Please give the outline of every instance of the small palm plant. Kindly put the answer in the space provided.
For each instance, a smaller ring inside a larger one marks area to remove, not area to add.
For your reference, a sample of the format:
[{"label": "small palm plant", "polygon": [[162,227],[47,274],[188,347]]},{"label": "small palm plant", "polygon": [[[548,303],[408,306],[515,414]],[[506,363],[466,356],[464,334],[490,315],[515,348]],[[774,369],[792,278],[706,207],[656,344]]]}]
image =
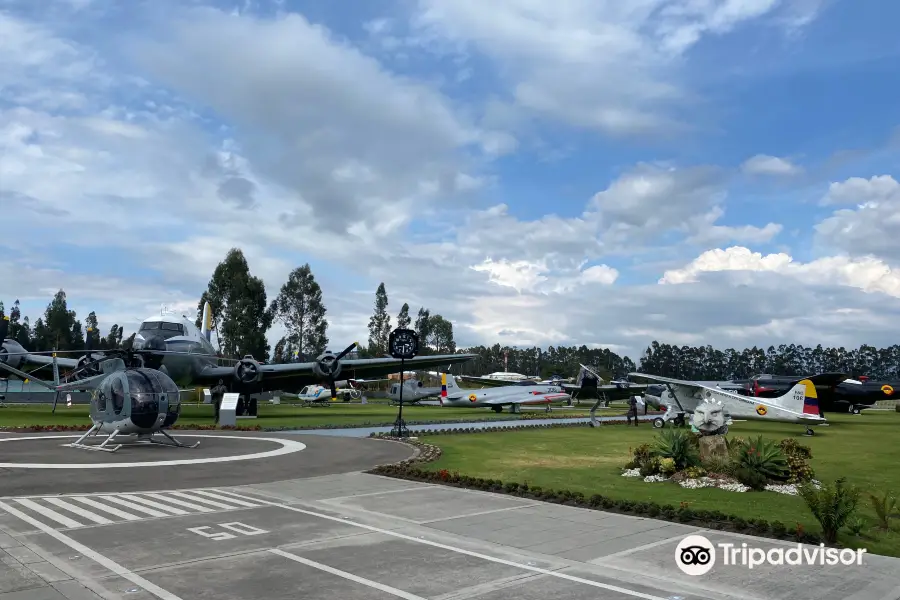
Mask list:
[{"label": "small palm plant", "polygon": [[898,499],[888,492],[886,492],[880,497],[873,493],[869,494],[873,510],[874,510],[878,519],[878,527],[885,531],[890,529],[890,520],[896,515]]},{"label": "small palm plant", "polygon": [[661,431],[651,450],[653,455],[662,459],[672,459],[678,472],[690,467],[700,465],[699,451],[692,438],[693,434],[687,430],[677,429],[667,429]]},{"label": "small palm plant", "polygon": [[837,535],[857,509],[860,493],[858,489],[852,486],[847,486],[845,478],[839,478],[832,484],[822,484],[820,488],[816,488],[810,481],[798,487],[798,493],[821,526],[824,540],[828,543],[836,543]]}]

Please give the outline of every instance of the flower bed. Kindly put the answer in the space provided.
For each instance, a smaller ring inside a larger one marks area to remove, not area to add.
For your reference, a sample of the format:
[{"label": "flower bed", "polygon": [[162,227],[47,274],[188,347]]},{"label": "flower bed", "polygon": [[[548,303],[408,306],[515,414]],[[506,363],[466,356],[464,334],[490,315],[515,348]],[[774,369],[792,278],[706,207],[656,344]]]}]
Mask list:
[{"label": "flower bed", "polygon": [[[682,488],[695,489],[713,487],[727,491],[740,492],[749,492],[751,488],[730,477],[714,477],[702,476],[694,478],[684,478],[672,483],[678,483]],[[654,475],[642,476],[638,468],[623,470],[622,476],[633,478],[643,477],[643,482],[652,483],[670,482],[673,478],[662,475]],[[766,484],[763,490],[794,496],[798,495],[798,484]],[[816,480],[810,480],[817,489],[821,484]]]}]

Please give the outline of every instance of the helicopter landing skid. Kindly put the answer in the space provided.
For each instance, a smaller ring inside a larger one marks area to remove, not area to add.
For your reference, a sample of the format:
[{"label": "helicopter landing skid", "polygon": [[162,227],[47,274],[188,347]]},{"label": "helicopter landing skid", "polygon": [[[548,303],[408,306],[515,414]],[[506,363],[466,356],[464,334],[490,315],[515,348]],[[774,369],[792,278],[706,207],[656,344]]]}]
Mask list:
[{"label": "helicopter landing skid", "polygon": [[93,435],[96,435],[99,430],[99,426],[95,425],[90,429],[76,441],[65,446],[79,449],[95,451],[114,452],[120,449],[123,444],[118,444],[112,447],[106,447],[119,433],[118,429],[114,431],[101,443],[98,445],[85,444],[84,440]]},{"label": "helicopter landing skid", "polygon": [[147,441],[153,444],[191,449],[198,447],[201,443],[198,441],[192,445],[188,445],[181,442],[167,433],[166,431],[160,429],[159,433],[163,434],[171,443],[167,443],[163,441],[154,439],[151,435]]}]

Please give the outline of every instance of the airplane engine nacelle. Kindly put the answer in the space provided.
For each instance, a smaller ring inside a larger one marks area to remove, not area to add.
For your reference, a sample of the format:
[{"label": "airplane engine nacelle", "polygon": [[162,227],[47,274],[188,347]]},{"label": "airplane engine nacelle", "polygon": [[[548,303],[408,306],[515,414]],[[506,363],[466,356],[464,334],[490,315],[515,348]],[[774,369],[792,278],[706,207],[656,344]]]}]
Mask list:
[{"label": "airplane engine nacelle", "polygon": [[330,353],[324,353],[317,358],[313,365],[313,372],[319,377],[324,379],[335,378],[340,374],[342,366],[340,362],[334,354]]},{"label": "airplane engine nacelle", "polygon": [[[13,340],[4,340],[0,346],[0,362],[14,368],[20,368],[23,362],[26,352],[22,346]],[[4,378],[7,374],[3,371]]]},{"label": "airplane engine nacelle", "polygon": [[234,376],[237,381],[244,383],[252,383],[260,380],[261,374],[259,363],[250,356],[246,356],[235,365]]}]

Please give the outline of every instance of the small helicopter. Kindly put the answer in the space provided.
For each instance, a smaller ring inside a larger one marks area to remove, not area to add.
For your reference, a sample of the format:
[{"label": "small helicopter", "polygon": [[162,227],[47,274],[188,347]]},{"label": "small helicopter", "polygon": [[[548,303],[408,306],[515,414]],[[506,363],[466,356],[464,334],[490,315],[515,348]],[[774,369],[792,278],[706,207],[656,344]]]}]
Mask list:
[{"label": "small helicopter", "polygon": [[[54,379],[52,383],[35,378],[31,375],[0,361],[0,368],[25,380],[29,380],[56,392],[53,407],[54,413],[61,393],[76,391],[91,391],[90,414],[92,427],[68,447],[97,451],[114,452],[126,444],[156,444],[186,448],[195,448],[200,444],[185,445],[165,431],[178,420],[181,408],[179,388],[168,375],[149,364],[161,359],[138,351],[124,350],[104,351],[104,357],[98,358],[92,353],[88,334],[85,352],[91,360],[80,361],[72,375],[75,381],[60,383],[57,352],[51,353]],[[106,438],[99,444],[87,444],[87,438],[106,433]],[[9,320],[0,319],[0,340],[5,337]],[[109,445],[125,436],[136,438],[123,443]],[[153,438],[160,433],[167,441]]]}]

